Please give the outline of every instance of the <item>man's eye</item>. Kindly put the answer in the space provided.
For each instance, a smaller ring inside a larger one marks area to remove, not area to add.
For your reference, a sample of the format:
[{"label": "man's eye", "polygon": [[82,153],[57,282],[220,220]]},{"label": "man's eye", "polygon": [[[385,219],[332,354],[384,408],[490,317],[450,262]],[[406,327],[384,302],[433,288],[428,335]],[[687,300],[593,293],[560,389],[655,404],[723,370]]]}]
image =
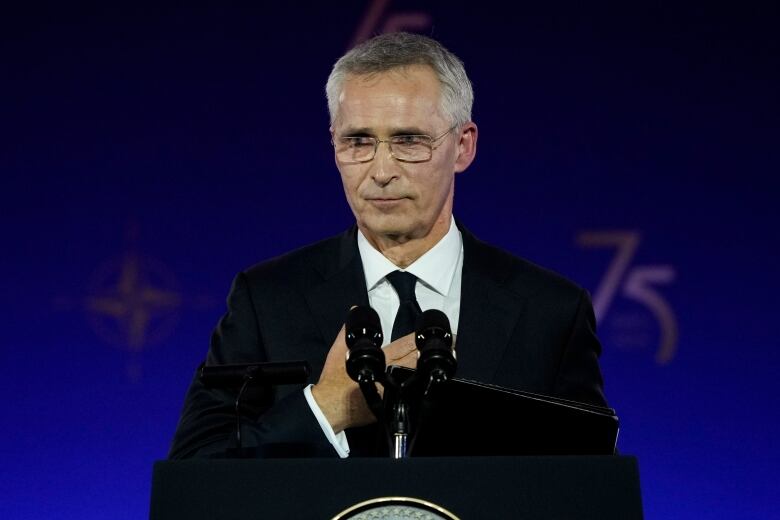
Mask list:
[{"label": "man's eye", "polygon": [[369,137],[348,137],[343,139],[349,146],[354,147],[374,147],[374,142],[373,138]]},{"label": "man's eye", "polygon": [[421,144],[425,138],[424,136],[416,135],[399,135],[392,138],[393,144],[406,145],[412,145]]}]

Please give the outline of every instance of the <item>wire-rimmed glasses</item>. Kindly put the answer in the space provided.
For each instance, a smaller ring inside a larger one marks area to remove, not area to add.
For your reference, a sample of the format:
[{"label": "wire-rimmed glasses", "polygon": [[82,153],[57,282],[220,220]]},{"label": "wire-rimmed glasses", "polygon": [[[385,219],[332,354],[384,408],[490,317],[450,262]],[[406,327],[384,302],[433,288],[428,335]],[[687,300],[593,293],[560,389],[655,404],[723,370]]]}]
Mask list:
[{"label": "wire-rimmed glasses", "polygon": [[399,161],[413,163],[429,161],[432,157],[432,151],[436,148],[435,143],[451,132],[458,125],[454,125],[438,136],[434,137],[427,135],[396,135],[384,140],[369,136],[350,136],[334,138],[332,142],[334,146],[337,159],[343,163],[361,163],[371,161],[375,156],[380,143],[387,143],[391,156]]}]

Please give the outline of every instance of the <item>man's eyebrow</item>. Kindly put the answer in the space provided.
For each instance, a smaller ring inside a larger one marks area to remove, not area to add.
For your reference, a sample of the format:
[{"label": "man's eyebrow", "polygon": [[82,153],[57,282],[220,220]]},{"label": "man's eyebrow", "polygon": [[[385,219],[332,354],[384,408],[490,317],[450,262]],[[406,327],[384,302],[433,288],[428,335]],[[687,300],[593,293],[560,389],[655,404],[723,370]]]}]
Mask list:
[{"label": "man's eyebrow", "polygon": [[427,135],[428,132],[418,127],[403,127],[393,130],[390,134],[391,136],[410,135]]},{"label": "man's eyebrow", "polygon": [[342,133],[341,131],[341,136],[346,137],[357,137],[374,136],[373,132],[368,128],[364,127],[360,128],[355,128],[347,127]]}]

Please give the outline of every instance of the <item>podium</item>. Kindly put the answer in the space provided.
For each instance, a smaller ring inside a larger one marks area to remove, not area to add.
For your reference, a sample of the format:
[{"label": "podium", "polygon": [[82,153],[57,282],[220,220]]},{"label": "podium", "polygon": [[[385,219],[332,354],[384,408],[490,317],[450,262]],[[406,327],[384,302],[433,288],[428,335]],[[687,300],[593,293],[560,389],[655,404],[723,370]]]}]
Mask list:
[{"label": "podium", "polygon": [[430,502],[450,512],[460,519],[612,519],[629,520],[642,518],[642,511],[637,460],[628,456],[548,456],[544,457],[424,457],[396,460],[380,458],[344,459],[208,459],[158,462],[154,465],[150,515],[151,520],[200,519],[330,519],[361,502],[382,497],[409,497]]}]

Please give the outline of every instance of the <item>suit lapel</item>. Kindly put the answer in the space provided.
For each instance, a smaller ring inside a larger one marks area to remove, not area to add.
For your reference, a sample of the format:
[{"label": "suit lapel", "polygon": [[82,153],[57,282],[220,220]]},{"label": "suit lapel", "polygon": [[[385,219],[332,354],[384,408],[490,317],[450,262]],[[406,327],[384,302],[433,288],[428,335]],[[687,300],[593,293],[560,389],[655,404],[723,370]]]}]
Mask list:
[{"label": "suit lapel", "polygon": [[336,245],[336,254],[331,250],[325,253],[320,261],[312,266],[320,274],[321,282],[313,284],[306,294],[307,303],[328,348],[330,347],[344,321],[349,310],[353,305],[369,305],[362,265],[356,242],[356,228],[354,227],[340,236]]},{"label": "suit lapel", "polygon": [[504,283],[511,271],[508,265],[500,261],[500,256],[492,254],[492,249],[478,240],[459,224],[463,238],[464,254],[461,293],[461,303],[456,348],[458,363],[457,377],[485,382],[491,382],[508,345],[519,318],[524,312],[527,302],[525,298],[505,288]]}]

